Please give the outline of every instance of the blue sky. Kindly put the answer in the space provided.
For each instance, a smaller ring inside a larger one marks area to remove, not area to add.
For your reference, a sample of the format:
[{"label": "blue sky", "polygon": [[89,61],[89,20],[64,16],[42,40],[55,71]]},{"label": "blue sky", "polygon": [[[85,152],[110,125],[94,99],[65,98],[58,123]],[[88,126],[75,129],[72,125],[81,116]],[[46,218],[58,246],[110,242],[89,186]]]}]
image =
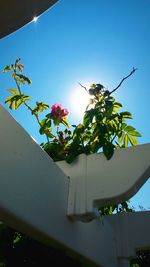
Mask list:
[{"label": "blue sky", "polygon": [[[150,53],[149,49],[150,41],[150,0],[61,0],[42,15],[41,15],[36,23],[30,23],[12,34],[0,40],[0,53],[1,57],[0,66],[0,74],[1,102],[3,103],[8,93],[6,89],[15,86],[7,76],[2,73],[3,68],[7,65],[14,62],[17,57],[20,57],[25,67],[24,73],[30,77],[32,81],[31,87],[26,87],[24,91],[32,97],[34,106],[34,100],[44,101],[51,105],[57,102],[68,108],[70,113],[69,120],[72,124],[81,122],[80,103],[76,98],[76,89],[83,92],[78,83],[85,85],[92,83],[101,83],[111,89],[115,88],[123,77],[130,73],[133,67],[138,68],[137,72],[125,82],[113,96],[123,104],[124,109],[130,111],[133,115],[134,119],[132,123],[142,134],[142,138],[138,139],[140,144],[148,143],[150,140],[150,90],[149,86],[150,82]],[[16,120],[39,142],[41,141],[36,123],[24,109],[20,109],[17,113],[12,113]],[[142,205],[146,208],[150,207],[149,199],[150,185],[149,180],[132,200],[134,206]]]}]

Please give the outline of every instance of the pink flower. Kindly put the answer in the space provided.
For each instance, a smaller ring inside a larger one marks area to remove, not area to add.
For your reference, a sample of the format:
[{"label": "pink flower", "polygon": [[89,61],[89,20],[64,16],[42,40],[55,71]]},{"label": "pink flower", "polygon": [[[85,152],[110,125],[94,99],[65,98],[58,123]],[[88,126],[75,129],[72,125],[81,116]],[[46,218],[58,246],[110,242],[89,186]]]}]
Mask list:
[{"label": "pink flower", "polygon": [[60,104],[57,103],[55,104],[51,107],[51,110],[50,117],[55,119],[59,118],[57,119],[65,119],[66,117],[69,113],[67,109],[66,108],[62,108],[64,107]]}]

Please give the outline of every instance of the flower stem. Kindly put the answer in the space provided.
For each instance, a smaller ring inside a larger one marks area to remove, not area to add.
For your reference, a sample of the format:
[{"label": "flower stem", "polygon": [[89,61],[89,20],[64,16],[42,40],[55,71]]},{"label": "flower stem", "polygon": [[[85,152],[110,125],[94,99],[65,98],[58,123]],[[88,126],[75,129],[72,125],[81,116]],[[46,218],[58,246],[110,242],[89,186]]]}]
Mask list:
[{"label": "flower stem", "polygon": [[[34,113],[32,107],[31,109],[30,105],[27,104],[26,101],[23,101],[23,104],[28,108],[26,109],[30,110],[32,115],[34,115],[40,127],[42,126],[40,122],[40,120],[38,114],[36,114]],[[14,78],[18,91],[21,96],[22,94],[19,82],[17,81],[15,75]],[[45,133],[47,140],[48,143],[50,143],[48,135]],[[14,72],[16,73],[15,69]]]}]

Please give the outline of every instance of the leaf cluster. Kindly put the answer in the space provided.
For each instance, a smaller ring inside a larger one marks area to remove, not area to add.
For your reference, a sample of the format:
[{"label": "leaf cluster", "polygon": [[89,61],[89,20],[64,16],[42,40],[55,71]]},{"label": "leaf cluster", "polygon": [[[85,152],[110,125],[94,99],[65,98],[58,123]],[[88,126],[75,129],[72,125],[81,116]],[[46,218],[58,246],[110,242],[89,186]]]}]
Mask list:
[{"label": "leaf cluster", "polygon": [[[113,89],[112,93],[101,84],[92,84],[88,90],[83,86],[91,98],[90,103],[85,111],[82,124],[72,126],[72,130],[70,130],[70,126],[66,118],[52,118],[49,111],[46,115],[42,113],[48,109],[49,109],[49,105],[44,102],[37,101],[33,109],[28,103],[30,97],[21,91],[24,84],[31,85],[31,80],[26,76],[23,73],[24,66],[20,62],[20,58],[16,58],[15,64],[11,64],[5,67],[4,73],[11,71],[11,74],[15,82],[17,89],[7,89],[12,94],[6,98],[5,103],[7,103],[9,108],[15,110],[23,104],[30,110],[31,114],[35,117],[39,125],[39,133],[46,136],[46,142],[42,143],[43,148],[55,161],[60,160],[66,160],[69,164],[81,153],[89,154],[94,153],[103,152],[108,160],[112,157],[115,149],[124,148],[130,145],[137,145],[138,143],[136,138],[142,136],[134,127],[127,123],[127,121],[132,119],[132,114],[127,111],[122,111],[122,104],[116,101],[112,95]],[[44,118],[40,119],[41,113]]]},{"label": "leaf cluster", "polygon": [[19,93],[17,90],[12,89],[8,89],[8,91],[12,94],[6,98],[5,103],[7,103],[9,108],[12,109],[16,110],[18,107],[22,105],[25,101],[30,100],[30,97],[27,95]]},{"label": "leaf cluster", "polygon": [[123,148],[128,147],[129,144],[133,146],[138,144],[136,137],[140,137],[142,135],[132,126],[127,124],[127,120],[132,120],[132,114],[127,111],[119,111],[122,107],[121,103],[115,101],[115,99],[105,87],[100,84],[93,84],[88,92],[92,97],[91,103],[87,108],[84,115],[82,124],[75,126],[72,135],[72,139],[70,143],[67,147],[68,149],[66,156],[67,163],[70,163],[74,160],[76,156],[82,153],[90,154],[93,153],[97,153],[102,151],[108,160],[112,157],[115,149]]},{"label": "leaf cluster", "polygon": [[30,97],[27,95],[22,93],[21,90],[21,86],[27,83],[29,85],[32,83],[30,79],[26,76],[22,74],[24,66],[21,64],[20,63],[20,58],[17,58],[15,62],[15,64],[11,64],[5,67],[3,71],[5,73],[7,73],[9,70],[11,73],[11,75],[13,78],[17,87],[17,91],[16,89],[9,88],[8,91],[12,94],[6,98],[5,103],[7,103],[9,108],[12,109],[16,110],[19,107],[24,103],[26,103],[26,101],[30,100]]}]

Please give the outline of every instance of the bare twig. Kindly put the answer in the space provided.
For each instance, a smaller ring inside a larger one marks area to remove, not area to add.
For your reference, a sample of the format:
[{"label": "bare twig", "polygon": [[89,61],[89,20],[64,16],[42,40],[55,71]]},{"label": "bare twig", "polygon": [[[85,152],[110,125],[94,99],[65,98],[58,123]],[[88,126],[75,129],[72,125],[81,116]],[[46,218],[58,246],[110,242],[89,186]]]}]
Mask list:
[{"label": "bare twig", "polygon": [[88,92],[87,88],[80,83],[79,84],[80,86],[85,89],[86,92],[88,93]]},{"label": "bare twig", "polygon": [[110,94],[114,93],[122,84],[125,80],[131,76],[137,69],[138,68],[133,68],[133,70],[128,74],[130,75],[128,75],[122,79],[118,86],[111,91]]}]

